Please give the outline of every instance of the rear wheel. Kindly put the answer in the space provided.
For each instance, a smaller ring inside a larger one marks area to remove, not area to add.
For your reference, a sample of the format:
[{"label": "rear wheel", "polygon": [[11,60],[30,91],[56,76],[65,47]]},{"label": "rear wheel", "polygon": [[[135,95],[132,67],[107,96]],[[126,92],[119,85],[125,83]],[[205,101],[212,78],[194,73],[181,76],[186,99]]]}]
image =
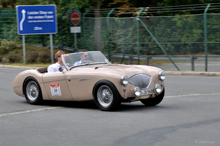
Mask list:
[{"label": "rear wheel", "polygon": [[29,78],[25,81],[24,86],[24,91],[25,97],[28,103],[33,104],[40,104],[38,103],[42,102],[42,95],[40,87],[37,81],[33,78]]},{"label": "rear wheel", "polygon": [[144,105],[149,106],[154,106],[160,103],[163,99],[165,92],[165,87],[163,91],[161,94],[160,94],[153,98],[149,98],[140,100]]},{"label": "rear wheel", "polygon": [[101,84],[98,85],[95,90],[93,94],[94,94],[94,99],[97,106],[102,110],[107,111],[111,110],[115,110],[120,106],[121,102],[121,97],[116,88],[111,82],[107,81],[106,81]]}]

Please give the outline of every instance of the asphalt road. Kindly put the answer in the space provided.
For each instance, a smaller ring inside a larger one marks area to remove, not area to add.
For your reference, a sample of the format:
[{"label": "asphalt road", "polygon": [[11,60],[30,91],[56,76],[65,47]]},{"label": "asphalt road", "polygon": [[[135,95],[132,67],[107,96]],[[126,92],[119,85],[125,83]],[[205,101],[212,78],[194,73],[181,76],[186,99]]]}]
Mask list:
[{"label": "asphalt road", "polygon": [[122,104],[121,108],[117,111],[113,112],[104,112],[100,110],[91,102],[47,102],[43,105],[34,106],[27,103],[24,98],[16,95],[13,91],[12,86],[12,82],[14,78],[21,70],[9,69],[0,69],[0,146],[37,146],[41,145],[54,146],[187,146],[220,146],[220,141],[219,137],[220,133],[220,94],[219,85],[220,77],[192,76],[167,76],[165,83],[166,89],[165,98],[162,103],[155,107],[145,107],[142,103],[138,102]]}]

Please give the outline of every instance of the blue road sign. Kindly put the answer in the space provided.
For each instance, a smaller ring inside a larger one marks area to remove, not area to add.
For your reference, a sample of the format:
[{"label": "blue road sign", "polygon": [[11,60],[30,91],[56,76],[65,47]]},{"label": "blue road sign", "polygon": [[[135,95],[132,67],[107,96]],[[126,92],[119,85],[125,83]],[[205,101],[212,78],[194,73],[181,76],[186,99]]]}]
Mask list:
[{"label": "blue road sign", "polygon": [[57,33],[56,8],[56,6],[54,5],[19,5],[21,6],[17,6],[17,24],[18,34],[22,35],[35,34],[50,34]]}]

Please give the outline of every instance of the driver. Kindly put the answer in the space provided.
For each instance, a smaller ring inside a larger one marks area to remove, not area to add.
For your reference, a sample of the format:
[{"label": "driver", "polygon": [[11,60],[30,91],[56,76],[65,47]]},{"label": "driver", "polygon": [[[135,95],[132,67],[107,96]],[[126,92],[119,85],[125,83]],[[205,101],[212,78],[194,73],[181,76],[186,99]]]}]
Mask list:
[{"label": "driver", "polygon": [[89,61],[88,58],[88,53],[84,50],[83,49],[80,53],[80,61],[75,62],[74,65],[75,66],[84,64],[82,63],[88,61]]},{"label": "driver", "polygon": [[58,61],[55,63],[50,65],[47,69],[48,73],[55,72],[59,72],[59,68],[62,68],[64,71],[65,67],[64,68],[62,60],[61,56],[62,54],[66,54],[61,50],[57,51],[57,53],[55,55],[55,59]]}]

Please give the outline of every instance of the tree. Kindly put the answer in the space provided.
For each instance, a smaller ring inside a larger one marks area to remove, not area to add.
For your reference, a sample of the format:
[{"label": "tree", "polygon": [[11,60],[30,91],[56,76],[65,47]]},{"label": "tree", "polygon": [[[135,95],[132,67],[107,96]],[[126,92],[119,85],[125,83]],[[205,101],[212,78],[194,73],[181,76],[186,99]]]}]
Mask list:
[{"label": "tree", "polygon": [[[62,14],[62,13],[71,8],[75,8],[80,9],[80,10],[85,12],[85,9],[95,9],[94,12],[94,16],[97,18],[101,17],[100,8],[101,10],[102,1],[100,0],[61,0],[63,1],[57,0],[33,0],[29,1],[23,0],[17,0],[17,5],[21,4],[30,5],[34,5],[39,4],[43,5],[50,4],[55,4],[57,7],[57,13],[58,19]],[[95,40],[94,40],[96,44],[98,50],[101,50],[101,23],[100,19],[95,19],[94,29],[95,35]]]},{"label": "tree", "polygon": [[0,8],[13,8],[15,4],[16,0],[0,0]]}]

